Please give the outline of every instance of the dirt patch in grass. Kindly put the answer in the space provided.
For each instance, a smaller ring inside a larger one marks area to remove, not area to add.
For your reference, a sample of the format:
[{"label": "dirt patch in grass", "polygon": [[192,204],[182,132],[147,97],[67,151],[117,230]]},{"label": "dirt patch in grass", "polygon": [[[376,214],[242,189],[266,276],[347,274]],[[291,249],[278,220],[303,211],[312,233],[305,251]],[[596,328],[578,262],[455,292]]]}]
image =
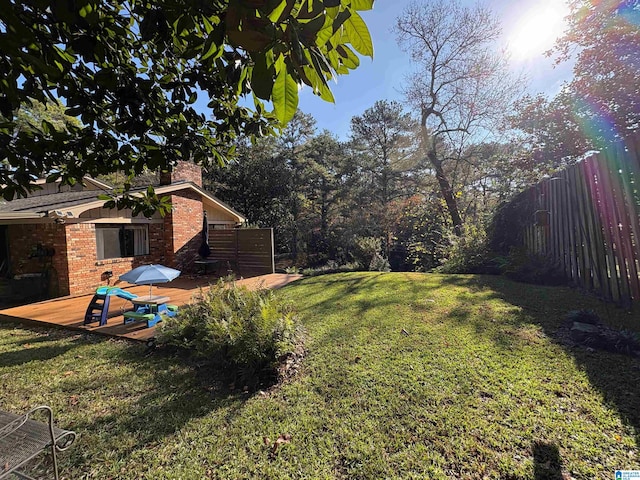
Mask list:
[{"label": "dirt patch in grass", "polygon": [[582,347],[590,351],[600,350],[609,352],[622,354],[638,358],[640,357],[640,344],[637,334],[627,330],[615,329],[605,324],[595,312],[588,310],[579,310],[570,312],[557,330],[555,335],[559,342],[569,347]]},{"label": "dirt patch in grass", "polygon": [[294,351],[281,358],[277,369],[276,384],[269,388],[271,390],[277,388],[285,382],[290,381],[300,372],[307,352],[305,346],[303,338],[302,341],[296,345]]}]

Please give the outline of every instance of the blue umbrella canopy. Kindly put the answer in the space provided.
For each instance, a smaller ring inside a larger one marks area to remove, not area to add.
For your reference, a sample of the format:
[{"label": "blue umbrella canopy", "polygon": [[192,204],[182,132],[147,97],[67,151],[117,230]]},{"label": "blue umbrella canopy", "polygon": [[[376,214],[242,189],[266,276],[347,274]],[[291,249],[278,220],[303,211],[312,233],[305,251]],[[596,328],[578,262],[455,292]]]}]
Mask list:
[{"label": "blue umbrella canopy", "polygon": [[120,280],[139,285],[150,285],[150,296],[151,294],[151,288],[152,284],[163,283],[169,282],[178,277],[181,273],[181,271],[161,265],[155,264],[139,266],[138,267],[120,276],[119,279]]}]

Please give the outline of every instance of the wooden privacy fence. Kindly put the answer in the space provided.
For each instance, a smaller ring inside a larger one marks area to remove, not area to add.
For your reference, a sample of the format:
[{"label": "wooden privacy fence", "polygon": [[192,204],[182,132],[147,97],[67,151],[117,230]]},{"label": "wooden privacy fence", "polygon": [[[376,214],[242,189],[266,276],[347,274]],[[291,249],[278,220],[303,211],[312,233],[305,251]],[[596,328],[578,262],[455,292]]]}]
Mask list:
[{"label": "wooden privacy fence", "polygon": [[238,273],[245,276],[274,273],[274,253],[273,230],[267,228],[263,229],[223,229],[219,230],[209,229],[209,244],[211,251],[210,259],[224,262],[229,262],[231,267],[235,267]]},{"label": "wooden privacy fence", "polygon": [[607,299],[627,305],[640,300],[640,136],[624,146],[620,145],[607,152],[594,155],[537,184],[521,194],[527,197],[527,203],[534,208],[528,224],[523,225],[522,240],[528,251],[548,256],[557,262],[568,277],[584,288],[596,291]]}]

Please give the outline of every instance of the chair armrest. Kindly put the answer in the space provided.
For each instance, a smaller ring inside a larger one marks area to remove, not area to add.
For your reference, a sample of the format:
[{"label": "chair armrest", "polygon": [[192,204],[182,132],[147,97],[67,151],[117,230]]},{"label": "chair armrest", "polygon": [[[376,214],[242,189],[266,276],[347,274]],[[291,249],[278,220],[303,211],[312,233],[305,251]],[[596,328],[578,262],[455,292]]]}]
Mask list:
[{"label": "chair armrest", "polygon": [[55,449],[58,451],[63,451],[67,449],[75,442],[77,435],[74,431],[66,431],[56,439],[55,442]]},{"label": "chair armrest", "polygon": [[24,415],[26,422],[32,414],[40,410],[46,410],[48,417],[48,426],[52,444],[57,451],[63,451],[70,447],[74,442],[77,436],[75,432],[56,428],[54,429],[53,412],[50,406],[42,405],[33,408]]},{"label": "chair armrest", "polygon": [[[58,428],[53,425],[53,413],[51,408],[43,405],[34,408],[23,415],[16,415],[9,412],[0,411],[0,446],[0,478],[4,478],[8,475],[15,474],[20,478],[29,479],[33,478],[17,470],[30,460],[45,450],[50,450],[53,460],[55,479],[59,478],[56,457],[56,452],[65,450],[73,444],[76,438],[75,432]],[[42,410],[46,412],[48,420],[39,420],[33,419],[35,413]]]},{"label": "chair armrest", "polygon": [[23,415],[17,418],[6,425],[0,429],[0,438],[4,438],[17,430],[27,422],[34,413],[40,410],[45,410],[48,415],[48,423],[52,439],[54,438],[53,427],[53,413],[51,408],[45,405],[41,405],[33,408]]}]

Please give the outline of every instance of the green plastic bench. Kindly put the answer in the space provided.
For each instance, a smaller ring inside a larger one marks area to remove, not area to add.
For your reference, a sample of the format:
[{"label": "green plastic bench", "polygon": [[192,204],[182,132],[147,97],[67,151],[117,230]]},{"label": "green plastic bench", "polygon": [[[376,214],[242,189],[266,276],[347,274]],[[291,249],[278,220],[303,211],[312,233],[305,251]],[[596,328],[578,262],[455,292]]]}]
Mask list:
[{"label": "green plastic bench", "polygon": [[124,324],[131,323],[135,321],[141,321],[143,320],[147,322],[147,326],[153,326],[156,322],[156,315],[151,313],[139,313],[134,311],[130,311],[123,314],[124,318]]}]

